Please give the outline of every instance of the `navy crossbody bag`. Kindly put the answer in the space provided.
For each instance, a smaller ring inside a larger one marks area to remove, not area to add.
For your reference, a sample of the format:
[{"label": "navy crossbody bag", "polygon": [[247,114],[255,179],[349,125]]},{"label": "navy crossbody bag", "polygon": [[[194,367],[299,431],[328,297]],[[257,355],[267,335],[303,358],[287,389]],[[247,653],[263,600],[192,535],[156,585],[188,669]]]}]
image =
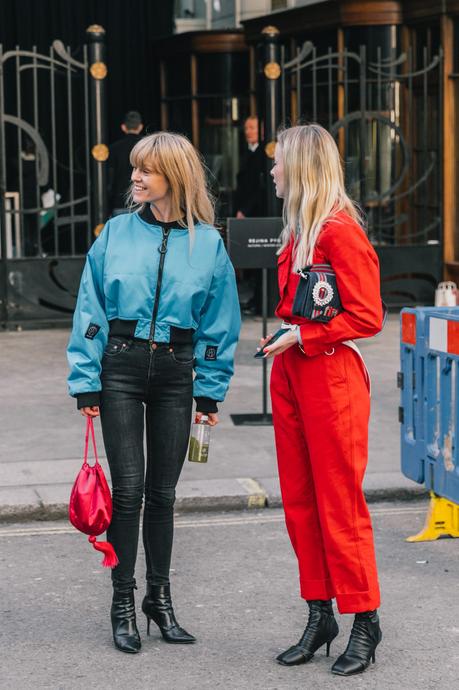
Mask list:
[{"label": "navy crossbody bag", "polygon": [[[293,315],[302,317],[319,322],[327,322],[343,311],[336,281],[336,275],[330,264],[313,264],[298,271],[300,279],[295,296],[292,311]],[[382,328],[385,324],[388,311],[386,304],[381,299],[383,315]]]},{"label": "navy crossbody bag", "polygon": [[342,307],[338,291],[335,273],[330,264],[313,264],[298,271],[300,279],[296,292],[292,309],[293,315],[303,317],[313,321],[324,322],[328,322],[342,311]]}]

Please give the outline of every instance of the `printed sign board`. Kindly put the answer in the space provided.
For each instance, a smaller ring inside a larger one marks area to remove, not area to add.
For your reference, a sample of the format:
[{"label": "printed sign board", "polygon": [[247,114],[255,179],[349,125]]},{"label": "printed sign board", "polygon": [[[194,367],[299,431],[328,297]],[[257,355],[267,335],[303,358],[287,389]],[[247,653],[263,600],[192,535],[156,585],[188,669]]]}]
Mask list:
[{"label": "printed sign board", "polygon": [[280,246],[280,234],[282,230],[282,218],[275,218],[247,218],[241,219],[229,218],[227,229],[227,250],[234,267],[243,269],[247,268],[254,269],[277,268],[277,251]]}]

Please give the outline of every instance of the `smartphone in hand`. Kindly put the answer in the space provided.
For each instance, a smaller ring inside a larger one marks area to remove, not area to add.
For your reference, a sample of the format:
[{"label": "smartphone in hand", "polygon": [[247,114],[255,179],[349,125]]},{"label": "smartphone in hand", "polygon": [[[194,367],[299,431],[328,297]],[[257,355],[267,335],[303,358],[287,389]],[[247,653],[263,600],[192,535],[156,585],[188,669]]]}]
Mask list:
[{"label": "smartphone in hand", "polygon": [[261,349],[254,354],[254,358],[261,358],[265,357],[264,348],[269,346],[271,345],[276,341],[283,335],[288,332],[289,332],[289,329],[281,328],[271,337],[269,341],[267,341]]}]

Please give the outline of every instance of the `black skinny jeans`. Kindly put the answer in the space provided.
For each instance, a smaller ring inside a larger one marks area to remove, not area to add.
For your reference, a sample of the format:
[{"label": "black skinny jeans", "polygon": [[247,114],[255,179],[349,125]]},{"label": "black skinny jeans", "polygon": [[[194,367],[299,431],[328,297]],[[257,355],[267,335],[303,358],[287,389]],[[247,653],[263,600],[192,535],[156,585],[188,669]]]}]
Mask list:
[{"label": "black skinny jeans", "polygon": [[[137,553],[141,505],[144,493],[143,539],[146,558],[146,571],[147,583],[155,585],[168,585],[173,537],[173,511],[176,487],[186,454],[191,422],[193,349],[191,344],[157,344],[151,352],[148,342],[114,336],[109,339],[102,362],[102,390],[100,411],[104,442],[112,479],[113,513],[112,521],[107,533],[108,540],[112,543],[119,559],[119,565],[112,570],[113,585],[119,589],[128,590],[135,586],[134,572]],[[144,417],[146,422],[147,460],[145,474],[144,439]]]}]

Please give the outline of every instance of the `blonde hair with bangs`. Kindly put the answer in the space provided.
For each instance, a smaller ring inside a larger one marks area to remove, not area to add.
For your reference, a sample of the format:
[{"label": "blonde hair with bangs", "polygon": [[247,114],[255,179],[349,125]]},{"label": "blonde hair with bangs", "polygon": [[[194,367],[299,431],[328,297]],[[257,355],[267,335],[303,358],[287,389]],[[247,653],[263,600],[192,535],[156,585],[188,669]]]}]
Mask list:
[{"label": "blonde hair with bangs", "polygon": [[[200,155],[191,142],[183,135],[171,132],[161,131],[142,138],[133,148],[130,155],[130,163],[132,167],[143,170],[147,169],[164,176],[169,184],[171,197],[171,214],[173,219],[181,219],[185,214],[186,222],[180,220],[179,224],[184,227],[188,227],[191,243],[193,243],[195,221],[213,225],[215,219],[214,202],[206,182],[205,167]],[[128,194],[128,204],[131,210],[141,210],[144,205],[136,206],[132,200],[132,192],[133,184]]]},{"label": "blonde hair with bangs", "polygon": [[298,270],[312,264],[314,248],[324,223],[340,211],[344,211],[362,226],[363,220],[361,213],[347,194],[345,189],[343,169],[338,149],[332,136],[321,125],[311,124],[285,129],[279,133],[277,144],[280,148],[284,171],[284,193],[283,216],[284,228],[281,235],[282,244],[279,253],[294,239],[294,270]]}]

